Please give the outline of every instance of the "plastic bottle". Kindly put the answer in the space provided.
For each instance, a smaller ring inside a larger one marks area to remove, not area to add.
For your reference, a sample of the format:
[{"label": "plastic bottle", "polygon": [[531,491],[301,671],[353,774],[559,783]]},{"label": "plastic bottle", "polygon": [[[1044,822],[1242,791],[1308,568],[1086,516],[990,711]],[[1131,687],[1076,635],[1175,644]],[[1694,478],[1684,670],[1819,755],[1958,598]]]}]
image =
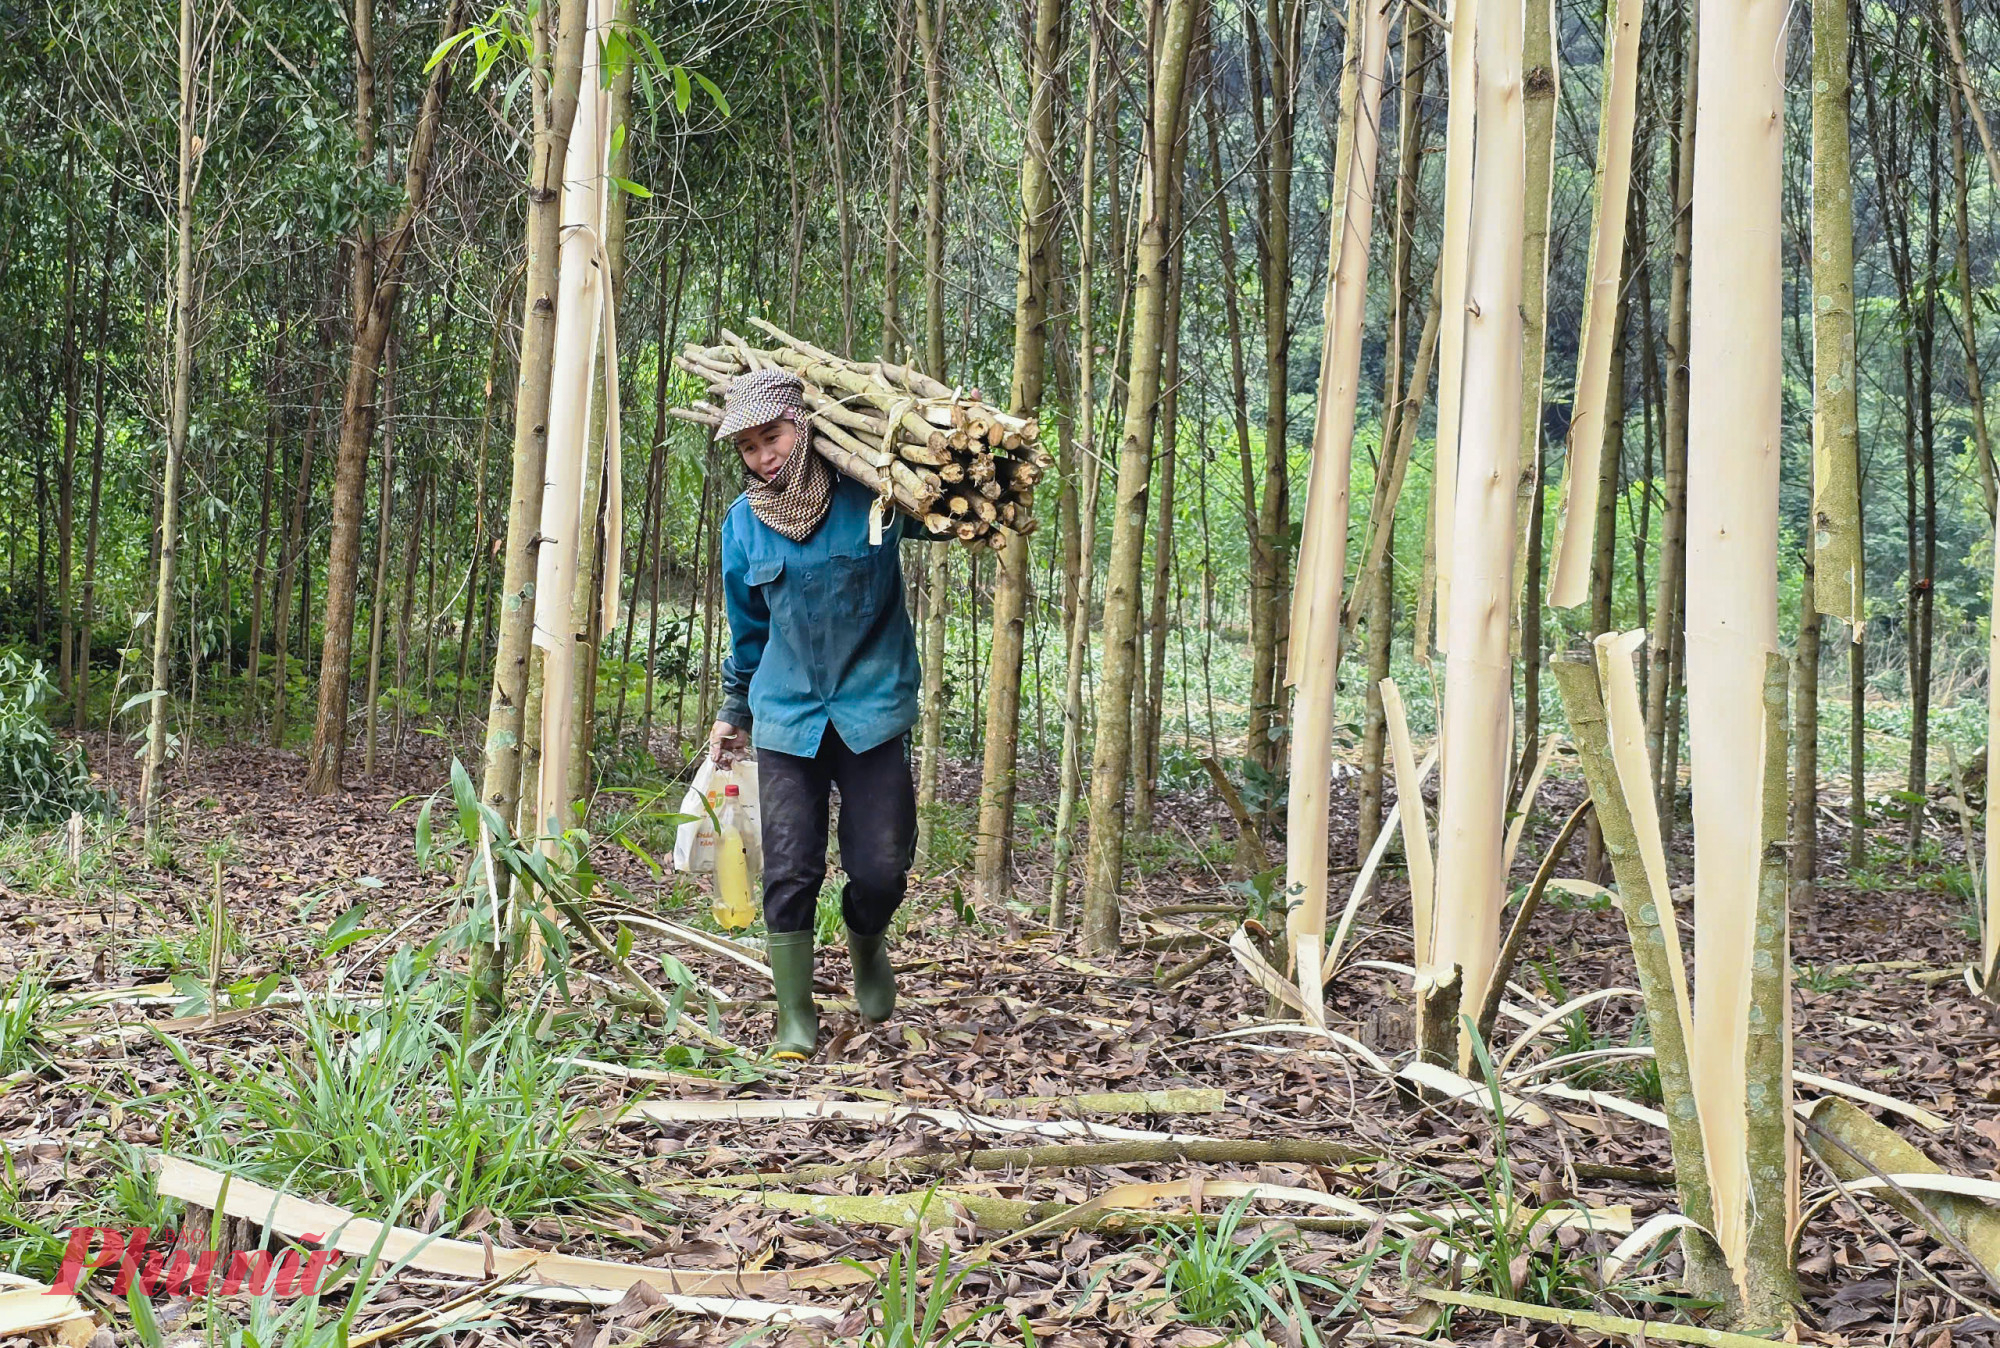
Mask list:
[{"label": "plastic bottle", "polygon": [[755,916],[746,846],[742,830],[738,804],[739,788],[732,782],[725,789],[718,834],[715,875],[716,883],[713,911],[716,921],[726,930],[738,930],[748,927]]}]

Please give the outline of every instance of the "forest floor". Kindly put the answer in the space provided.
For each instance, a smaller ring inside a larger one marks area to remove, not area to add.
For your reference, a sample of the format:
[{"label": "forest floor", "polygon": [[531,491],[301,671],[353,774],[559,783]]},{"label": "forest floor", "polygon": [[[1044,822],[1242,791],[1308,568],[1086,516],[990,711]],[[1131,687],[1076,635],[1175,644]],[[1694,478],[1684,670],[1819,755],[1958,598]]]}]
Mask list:
[{"label": "forest floor", "polygon": [[[1701,1318],[1675,1297],[1673,1249],[1614,1273],[1604,1259],[1623,1233],[1675,1203],[1663,1131],[1602,1104],[1568,1098],[1502,1127],[1477,1103],[1411,1105],[1369,1061],[1407,1055],[1408,907],[1401,872],[1387,868],[1327,993],[1336,1042],[1270,1028],[1264,999],[1221,945],[1257,899],[1231,875],[1229,817],[1210,799],[1169,793],[1152,837],[1136,842],[1123,957],[1086,957],[1025,912],[974,908],[950,867],[916,885],[897,946],[903,1000],[894,1023],[869,1030],[848,1004],[845,951],[821,951],[822,1053],[810,1066],[775,1069],[716,1045],[761,1046],[769,1030],[768,983],[713,935],[698,891],[600,837],[591,861],[631,897],[601,890],[589,908],[606,931],[627,930],[632,971],[687,1000],[676,1029],[636,1006],[608,962],[578,946],[525,1002],[470,1053],[446,970],[460,965],[448,790],[419,842],[419,803],[445,780],[436,740],[386,762],[375,786],[306,801],[296,754],[204,748],[171,776],[165,842],[151,854],[122,823],[0,835],[0,976],[15,981],[0,1020],[0,1131],[9,1151],[0,1194],[0,1255],[18,1272],[52,1282],[75,1226],[185,1226],[209,1244],[198,1167],[160,1171],[164,1152],[442,1238],[324,1310],[359,1304],[343,1343],[620,1346],[856,1339],[942,1345],[953,1323],[972,1341],[1194,1347],[1259,1329],[1291,1345],[1367,1339],[1563,1343],[1597,1334],[1441,1305],[1418,1294],[1436,1286],[1656,1320]],[[1940,812],[1921,867],[1906,873],[1887,830],[1875,842],[1894,859],[1848,874],[1829,820],[1827,884],[1795,921],[1797,1067],[1936,1111],[1938,1130],[1883,1116],[1954,1172],[2000,1177],[2000,1034],[1958,975],[1973,947],[1957,823]],[[1844,1196],[1813,1216],[1802,1237],[1803,1342],[1947,1345],[2000,1336],[1981,1274],[1884,1204]],[[1633,978],[1621,918],[1605,898],[1551,894],[1517,972],[1519,1021]],[[315,1343],[281,1301],[160,1295],[136,1313],[100,1276],[84,1293],[118,1343],[193,1345],[247,1325],[259,1348]],[[667,1300],[643,1286],[581,1304],[507,1287],[509,1250],[539,1252],[541,1278],[563,1283],[559,1254],[661,1269],[653,1288],[734,1302]],[[1551,1056],[1634,1043],[1633,1000],[1615,995],[1562,1017],[1515,1055],[1507,1080]],[[1547,783],[1515,866],[1518,891],[1581,790],[1573,777]],[[1609,1057],[1568,1084],[1641,1101],[1646,1065]],[[951,773],[939,847],[963,852],[976,773]],[[1046,896],[1050,857],[1040,831],[1019,859],[1021,893]],[[1335,791],[1335,864],[1355,859],[1352,780]],[[224,908],[219,1015],[208,1015],[218,859]],[[270,1200],[243,1187],[211,1199],[239,1217]],[[772,1302],[799,1307],[807,1323],[758,1325]],[[129,801],[131,764],[93,762]],[[670,845],[640,821],[627,831],[641,851]],[[1495,1056],[1514,1052],[1521,1024],[1496,1032]],[[223,1227],[241,1249],[259,1221]],[[423,1267],[458,1252],[457,1278]],[[1829,1180],[1807,1159],[1808,1197]]]}]

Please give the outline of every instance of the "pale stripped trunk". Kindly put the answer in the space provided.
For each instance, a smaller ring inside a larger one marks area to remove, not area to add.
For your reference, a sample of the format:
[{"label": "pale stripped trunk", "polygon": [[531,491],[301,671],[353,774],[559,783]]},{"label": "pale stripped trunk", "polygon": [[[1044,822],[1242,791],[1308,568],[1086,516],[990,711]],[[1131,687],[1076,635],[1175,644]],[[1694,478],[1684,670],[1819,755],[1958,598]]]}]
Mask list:
[{"label": "pale stripped trunk", "polygon": [[[1776,575],[1781,406],[1782,0],[1703,0],[1700,43],[1704,80],[1695,168],[1690,350],[1686,675],[1694,785],[1695,881],[1695,1086],[1715,1203],[1715,1234],[1735,1278],[1745,1327],[1777,1328],[1796,1296],[1788,1218],[1795,1209],[1796,1167],[1787,1155],[1791,1113],[1790,1065],[1767,1042],[1785,1028],[1771,1019],[1785,1004],[1758,996],[1759,969],[1784,977],[1782,859],[1779,863],[1776,924],[1766,919],[1769,774],[1783,775],[1783,667],[1777,662],[1777,717],[1764,691],[1777,651]],[[1776,832],[1783,835],[1783,793],[1780,785]]]},{"label": "pale stripped trunk", "polygon": [[[1506,887],[1502,853],[1513,708],[1508,623],[1515,552],[1515,503],[1518,486],[1524,326],[1521,311],[1526,149],[1523,98],[1523,11],[1505,0],[1482,0],[1477,13],[1478,161],[1471,198],[1472,250],[1467,271],[1463,406],[1476,412],[1459,423],[1456,495],[1449,534],[1454,559],[1451,586],[1439,588],[1449,660],[1441,725],[1442,769],[1438,823],[1436,930],[1431,961],[1441,977],[1459,969],[1462,1007],[1481,1006],[1498,951],[1500,913]],[[1468,1064],[1472,1044],[1461,1036],[1459,1063]]]},{"label": "pale stripped trunk", "polygon": [[1350,475],[1367,297],[1381,98],[1391,13],[1387,0],[1376,0],[1356,12],[1360,38],[1351,41],[1359,64],[1339,141],[1350,149],[1346,165],[1336,173],[1343,186],[1343,216],[1335,240],[1314,439],[1314,465],[1307,496],[1305,532],[1294,600],[1292,663],[1296,700],[1290,759],[1286,893],[1288,943],[1309,1017],[1322,1018],[1319,973],[1326,923],[1329,794],[1336,687],[1341,635],[1340,610],[1347,550]]}]

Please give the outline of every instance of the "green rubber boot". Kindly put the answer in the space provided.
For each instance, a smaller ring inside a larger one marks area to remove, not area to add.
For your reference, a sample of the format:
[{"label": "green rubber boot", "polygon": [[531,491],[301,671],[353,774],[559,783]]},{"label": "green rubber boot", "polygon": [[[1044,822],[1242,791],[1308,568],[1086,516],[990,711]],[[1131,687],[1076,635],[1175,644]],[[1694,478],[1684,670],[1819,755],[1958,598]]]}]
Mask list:
[{"label": "green rubber boot", "polygon": [[893,969],[888,953],[886,932],[870,936],[861,935],[850,927],[845,931],[853,969],[854,994],[861,1016],[871,1024],[881,1024],[893,1016],[896,1000],[896,987]]},{"label": "green rubber boot", "polygon": [[774,1061],[802,1061],[810,1059],[816,1050],[818,1019],[813,999],[814,933],[811,929],[800,932],[772,932],[767,937],[767,954],[772,968],[777,1005],[776,1029],[768,1054]]}]

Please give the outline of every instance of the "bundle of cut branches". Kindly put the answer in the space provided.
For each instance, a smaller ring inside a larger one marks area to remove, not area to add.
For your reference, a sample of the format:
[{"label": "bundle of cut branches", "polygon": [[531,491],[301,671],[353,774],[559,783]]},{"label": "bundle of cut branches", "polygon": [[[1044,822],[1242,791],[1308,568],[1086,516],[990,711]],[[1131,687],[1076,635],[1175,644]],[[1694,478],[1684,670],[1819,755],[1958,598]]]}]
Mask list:
[{"label": "bundle of cut branches", "polygon": [[679,368],[706,381],[713,400],[669,411],[678,418],[713,428],[721,423],[721,399],[734,377],[774,366],[792,371],[803,380],[805,405],[812,418],[814,449],[839,471],[877,493],[891,507],[919,524],[929,538],[1001,549],[1011,534],[1030,534],[1036,526],[1032,510],[1033,486],[1055,463],[1040,445],[1037,421],[1013,416],[983,403],[977,392],[953,389],[905,364],[848,361],[755,318],[749,320],[777,344],[763,349],[724,328],[720,346],[687,345],[674,360]]}]

